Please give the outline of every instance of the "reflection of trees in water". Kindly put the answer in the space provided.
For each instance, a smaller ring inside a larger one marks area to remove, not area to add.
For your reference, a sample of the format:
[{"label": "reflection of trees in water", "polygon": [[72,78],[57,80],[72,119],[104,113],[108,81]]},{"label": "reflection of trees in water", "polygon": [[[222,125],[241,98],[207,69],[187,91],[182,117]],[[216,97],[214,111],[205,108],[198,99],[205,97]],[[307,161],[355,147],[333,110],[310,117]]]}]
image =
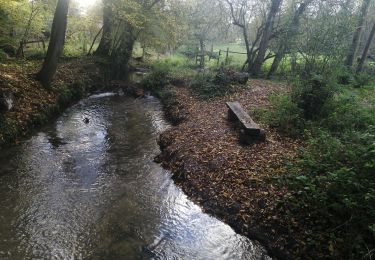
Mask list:
[{"label": "reflection of trees in water", "polygon": [[107,160],[105,167],[109,172],[117,176],[119,194],[108,207],[107,212],[102,218],[98,227],[98,233],[103,236],[98,246],[97,254],[102,258],[107,258],[148,259],[153,256],[146,246],[152,243],[161,221],[159,209],[155,205],[160,205],[162,198],[155,195],[147,183],[147,174],[156,174],[161,168],[153,162],[153,154],[157,149],[155,130],[147,114],[149,108],[141,101],[123,97],[114,97],[111,104],[112,112],[110,119],[110,126],[107,130],[108,142]]}]

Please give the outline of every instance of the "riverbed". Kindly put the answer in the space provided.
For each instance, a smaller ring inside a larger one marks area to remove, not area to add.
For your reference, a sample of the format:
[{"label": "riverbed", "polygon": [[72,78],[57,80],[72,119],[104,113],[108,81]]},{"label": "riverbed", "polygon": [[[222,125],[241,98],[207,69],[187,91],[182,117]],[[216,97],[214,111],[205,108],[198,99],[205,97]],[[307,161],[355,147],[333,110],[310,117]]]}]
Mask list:
[{"label": "riverbed", "polygon": [[103,93],[90,96],[68,109],[56,120],[18,145],[0,152],[0,259],[268,259],[265,250],[255,242],[234,232],[228,225],[202,212],[200,208],[188,199],[174,183],[169,172],[153,161],[154,157],[160,152],[156,141],[160,133],[169,127],[163,116],[162,108],[158,100],[150,96],[142,99],[135,99],[114,93]]}]

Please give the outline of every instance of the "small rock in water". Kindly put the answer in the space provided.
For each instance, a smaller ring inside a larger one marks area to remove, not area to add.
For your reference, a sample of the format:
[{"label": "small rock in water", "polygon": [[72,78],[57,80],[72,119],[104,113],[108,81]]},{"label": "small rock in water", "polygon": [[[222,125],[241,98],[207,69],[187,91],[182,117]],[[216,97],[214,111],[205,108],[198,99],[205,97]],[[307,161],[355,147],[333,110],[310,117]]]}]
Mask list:
[{"label": "small rock in water", "polygon": [[8,92],[0,92],[0,111],[6,112],[12,109],[14,105],[14,97],[12,93]]},{"label": "small rock in water", "polygon": [[85,124],[88,124],[90,122],[89,118],[85,117],[83,121],[84,121]]}]

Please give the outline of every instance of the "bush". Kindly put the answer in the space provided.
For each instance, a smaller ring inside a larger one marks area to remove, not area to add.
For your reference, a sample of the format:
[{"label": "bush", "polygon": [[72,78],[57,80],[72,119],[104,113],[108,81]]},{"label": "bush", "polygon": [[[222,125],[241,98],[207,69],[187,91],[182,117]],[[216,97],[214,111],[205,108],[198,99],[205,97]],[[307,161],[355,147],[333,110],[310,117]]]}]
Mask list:
[{"label": "bush", "polygon": [[353,71],[347,67],[343,66],[340,67],[335,70],[337,71],[333,73],[337,79],[337,83],[341,85],[352,85],[355,80]]},{"label": "bush", "polygon": [[363,87],[369,84],[373,79],[370,75],[371,74],[363,73],[358,73],[360,74],[356,74],[355,79],[355,83],[354,81],[353,86],[357,88],[362,87]]},{"label": "bush", "polygon": [[307,132],[308,139],[306,148],[301,152],[300,159],[289,169],[291,173],[286,180],[287,185],[300,194],[292,204],[299,206],[301,210],[305,210],[304,206],[309,205],[309,214],[319,219],[329,219],[330,227],[336,227],[333,232],[335,236],[343,240],[350,245],[355,238],[357,242],[352,255],[363,256],[366,252],[365,245],[374,240],[375,200],[375,127],[371,126],[364,132],[348,132],[339,137],[331,135],[328,131],[316,128],[311,131]]},{"label": "bush", "polygon": [[344,132],[351,131],[359,131],[366,130],[369,125],[375,125],[375,115],[374,111],[372,107],[361,103],[361,99],[359,97],[352,95],[345,94],[341,95],[338,95],[327,104],[326,109],[329,112],[326,118],[322,119],[321,124],[324,127],[328,129],[333,133],[337,133],[338,135]]},{"label": "bush", "polygon": [[152,92],[159,91],[163,89],[166,85],[168,85],[169,81],[168,77],[170,73],[170,67],[171,65],[165,62],[156,62],[152,67],[152,69],[150,73],[146,75],[144,79],[141,82],[142,86],[146,89]]},{"label": "bush", "polygon": [[0,49],[0,62],[2,62],[6,60],[7,60],[8,56],[4,51]]},{"label": "bush", "polygon": [[212,73],[198,73],[192,80],[190,84],[190,87],[196,95],[202,98],[212,98],[220,96],[223,96],[234,91],[233,87],[229,84],[227,80],[223,78]]},{"label": "bush", "polygon": [[292,93],[292,101],[303,111],[303,115],[304,119],[309,120],[315,120],[321,118],[324,114],[324,107],[326,103],[330,101],[333,96],[334,92],[334,83],[328,80],[320,75],[316,75],[304,80],[300,80],[294,87]]},{"label": "bush", "polygon": [[271,126],[277,128],[284,134],[291,136],[298,136],[302,134],[305,125],[305,121],[302,115],[302,110],[298,107],[296,103],[292,102],[292,100],[289,94],[279,94],[275,95],[270,95],[270,107],[267,109],[261,109],[255,110],[255,114],[258,120],[264,121]]},{"label": "bush", "polygon": [[69,88],[68,86],[64,85],[60,86],[59,86],[58,90],[57,88],[58,96],[58,102],[60,106],[63,106],[69,103],[71,100],[73,96],[72,92]]},{"label": "bush", "polygon": [[195,46],[189,45],[191,46],[183,46],[179,51],[179,53],[183,54],[185,56],[190,59],[191,59],[195,58],[197,51],[197,47]]}]

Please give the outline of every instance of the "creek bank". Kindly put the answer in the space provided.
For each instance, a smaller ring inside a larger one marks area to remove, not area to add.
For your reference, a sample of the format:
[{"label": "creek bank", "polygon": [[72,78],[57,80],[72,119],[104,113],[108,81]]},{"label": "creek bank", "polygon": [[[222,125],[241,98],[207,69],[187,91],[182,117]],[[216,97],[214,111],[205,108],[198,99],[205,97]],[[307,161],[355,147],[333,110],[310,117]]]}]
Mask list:
[{"label": "creek bank", "polygon": [[302,145],[300,141],[280,136],[275,130],[265,125],[260,124],[267,132],[267,142],[246,146],[241,145],[238,140],[238,134],[227,120],[227,110],[225,102],[237,100],[249,111],[261,107],[269,106],[268,99],[269,95],[285,90],[285,86],[261,80],[250,80],[246,88],[224,97],[207,100],[202,100],[195,97],[188,88],[168,86],[169,92],[173,93],[173,101],[167,101],[164,107],[168,119],[179,123],[160,135],[159,142],[162,153],[154,159],[171,171],[175,181],[191,199],[201,206],[205,211],[217,217],[227,223],[237,232],[261,242],[267,249],[271,256],[281,259],[291,259],[302,257],[305,252],[297,252],[300,245],[298,237],[294,238],[287,227],[291,225],[299,231],[303,228],[298,226],[294,219],[287,223],[280,217],[282,200],[292,194],[285,188],[281,188],[273,184],[273,178],[285,174],[284,162],[296,156],[298,148]]},{"label": "creek bank", "polygon": [[[44,124],[63,111],[66,107],[90,93],[106,86],[105,74],[102,70],[103,65],[101,60],[90,57],[84,57],[61,62],[55,75],[53,84],[49,90],[44,89],[39,82],[33,78],[41,65],[41,61],[9,61],[8,63],[0,64],[0,93],[4,93],[2,97],[4,105],[8,104],[0,113],[0,147],[6,146],[17,142],[32,131],[36,127]],[[10,106],[7,97],[12,97]]]}]

